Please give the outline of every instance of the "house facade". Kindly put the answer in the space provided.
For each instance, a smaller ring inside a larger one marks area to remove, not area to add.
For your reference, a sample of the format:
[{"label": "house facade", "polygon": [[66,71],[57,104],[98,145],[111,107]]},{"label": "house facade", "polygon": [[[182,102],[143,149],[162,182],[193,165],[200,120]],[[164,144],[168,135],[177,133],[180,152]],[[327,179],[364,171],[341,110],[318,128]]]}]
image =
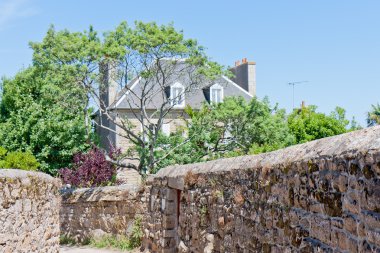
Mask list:
[{"label": "house facade", "polygon": [[[146,111],[150,118],[150,122],[157,122],[159,117],[156,117],[155,114],[160,106],[167,101],[170,101],[171,109],[165,116],[161,129],[162,132],[167,135],[183,128],[185,124],[183,118],[187,117],[184,110],[187,105],[195,109],[199,109],[203,103],[217,103],[222,102],[224,98],[231,96],[240,96],[249,101],[256,95],[256,63],[247,61],[245,57],[241,62],[237,60],[234,67],[230,69],[235,77],[231,79],[225,76],[221,76],[212,81],[203,79],[193,80],[187,72],[180,72],[186,67],[184,62],[177,63],[172,75],[167,78],[164,90],[165,96],[154,92],[155,87],[159,88],[161,84],[152,81],[146,86],[148,82],[144,82],[143,78],[137,77],[132,80],[119,92],[117,86],[111,77],[111,73],[106,72],[104,81],[106,84],[100,94],[101,97],[107,110],[112,112],[112,120],[106,117],[102,117],[103,128],[98,128],[101,144],[104,148],[108,149],[111,145],[124,151],[128,150],[133,145],[128,139],[124,137],[124,130],[113,122],[121,123],[123,119],[128,119],[128,123],[133,124],[133,132],[139,134],[142,130],[141,120],[139,118],[140,104],[139,99],[146,90],[148,86],[153,94],[148,103],[144,104]],[[125,181],[131,184],[139,184],[139,178],[138,173],[132,170],[126,169],[118,175],[121,181]],[[187,90],[191,83],[192,90]],[[175,73],[178,68],[178,74]]]}]

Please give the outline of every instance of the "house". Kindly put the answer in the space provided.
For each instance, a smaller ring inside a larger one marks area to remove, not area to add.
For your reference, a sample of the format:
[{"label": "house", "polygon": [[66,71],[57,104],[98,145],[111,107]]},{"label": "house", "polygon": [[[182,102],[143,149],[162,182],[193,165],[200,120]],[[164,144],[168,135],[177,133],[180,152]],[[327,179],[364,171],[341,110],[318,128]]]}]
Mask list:
[{"label": "house", "polygon": [[[112,77],[112,71],[108,66],[102,70],[104,73],[104,87],[100,93],[101,100],[104,101],[103,109],[111,113],[106,117],[102,115],[101,120],[104,127],[98,129],[101,145],[107,149],[111,145],[126,151],[132,144],[128,139],[122,136],[124,131],[118,124],[123,119],[127,119],[129,124],[133,126],[133,133],[137,134],[141,131],[143,123],[140,118],[140,114],[142,106],[141,97],[149,91],[149,97],[144,100],[144,113],[150,117],[152,122],[157,122],[157,112],[165,102],[171,109],[167,112],[161,128],[164,134],[169,134],[179,129],[184,126],[183,117],[186,117],[184,110],[186,106],[190,106],[194,109],[199,109],[204,102],[222,102],[225,97],[232,96],[241,96],[248,101],[256,95],[256,66],[255,62],[250,62],[245,58],[241,61],[236,61],[234,67],[230,69],[235,76],[230,79],[224,76],[221,76],[212,81],[207,79],[202,76],[193,75],[194,69],[184,60],[177,60],[172,65],[170,59],[166,60],[165,69],[160,71],[167,73],[165,77],[165,84],[160,82],[162,76],[159,78],[148,80],[139,76],[134,78],[126,84],[124,88],[118,91],[118,85]],[[137,183],[138,179],[137,173],[130,171],[125,180],[131,183]]]}]

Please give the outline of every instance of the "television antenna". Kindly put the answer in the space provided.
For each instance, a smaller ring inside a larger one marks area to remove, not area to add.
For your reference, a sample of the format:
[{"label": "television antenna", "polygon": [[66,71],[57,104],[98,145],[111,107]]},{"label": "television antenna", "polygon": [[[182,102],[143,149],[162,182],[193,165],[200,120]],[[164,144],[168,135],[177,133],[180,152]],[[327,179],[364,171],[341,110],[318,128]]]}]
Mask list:
[{"label": "television antenna", "polygon": [[293,109],[295,108],[294,105],[294,98],[295,90],[295,86],[301,84],[309,82],[307,81],[298,81],[294,82],[290,82],[286,84],[293,86],[292,87],[292,94],[293,100],[292,105],[293,103]]}]

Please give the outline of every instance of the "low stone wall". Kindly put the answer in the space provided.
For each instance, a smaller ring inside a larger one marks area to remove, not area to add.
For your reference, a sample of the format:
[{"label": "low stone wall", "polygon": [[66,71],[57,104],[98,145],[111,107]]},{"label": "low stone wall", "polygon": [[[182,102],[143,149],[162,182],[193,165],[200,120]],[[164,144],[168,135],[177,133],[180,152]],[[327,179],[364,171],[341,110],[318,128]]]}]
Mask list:
[{"label": "low stone wall", "polygon": [[58,191],[60,185],[60,181],[42,173],[8,169],[0,169],[0,252],[5,252],[9,253],[16,252],[29,252],[59,252],[59,211],[60,199]]},{"label": "low stone wall", "polygon": [[262,155],[240,157],[182,166],[174,166],[163,169],[156,176],[149,179],[147,189],[150,193],[148,211],[144,219],[144,246],[151,252],[380,252],[380,126],[295,146]]},{"label": "low stone wall", "polygon": [[62,203],[60,211],[60,220],[61,234],[80,242],[92,237],[98,237],[107,234],[120,235],[125,235],[129,233],[134,223],[135,219],[138,215],[142,215],[145,201],[143,191],[137,187],[124,185],[114,186],[91,188],[87,188],[72,190],[66,190],[62,192]]}]

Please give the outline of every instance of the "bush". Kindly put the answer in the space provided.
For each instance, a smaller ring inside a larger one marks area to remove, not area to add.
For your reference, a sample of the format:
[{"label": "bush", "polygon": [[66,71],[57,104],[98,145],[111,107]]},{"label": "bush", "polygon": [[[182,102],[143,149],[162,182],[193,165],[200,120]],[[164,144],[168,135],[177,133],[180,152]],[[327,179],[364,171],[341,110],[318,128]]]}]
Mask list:
[{"label": "bush", "polygon": [[7,151],[5,148],[0,146],[0,160],[3,160],[5,158]]},{"label": "bush", "polygon": [[[75,187],[91,187],[108,185],[114,181],[116,174],[116,168],[111,162],[107,161],[104,153],[97,147],[94,147],[86,153],[78,153],[74,155],[72,167],[70,168],[63,168],[58,171],[59,174],[65,184],[69,184]],[[111,150],[109,156],[114,159],[120,154],[120,150]]]},{"label": "bush", "polygon": [[18,151],[14,152],[8,152],[5,148],[1,147],[0,148],[0,168],[8,168],[25,170],[34,171],[38,169],[40,165],[34,156],[29,152],[22,152]]},{"label": "bush", "polygon": [[141,246],[141,241],[143,234],[141,226],[142,217],[136,217],[132,230],[129,236],[123,235],[107,235],[97,239],[92,238],[90,241],[90,245],[97,248],[112,248],[122,250],[130,250],[138,247]]},{"label": "bush", "polygon": [[60,245],[74,245],[76,244],[76,240],[73,238],[69,236],[65,235],[60,235]]}]

